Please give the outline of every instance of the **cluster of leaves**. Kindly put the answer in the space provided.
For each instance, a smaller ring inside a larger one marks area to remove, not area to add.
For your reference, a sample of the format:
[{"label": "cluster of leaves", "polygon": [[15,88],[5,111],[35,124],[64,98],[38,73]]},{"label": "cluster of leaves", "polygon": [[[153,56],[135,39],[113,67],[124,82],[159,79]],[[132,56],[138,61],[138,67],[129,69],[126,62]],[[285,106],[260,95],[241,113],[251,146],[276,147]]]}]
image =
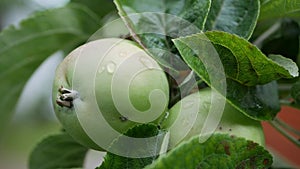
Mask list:
[{"label": "cluster of leaves", "polygon": [[[215,134],[203,143],[199,143],[199,137],[195,137],[188,141],[181,144],[166,155],[156,156],[158,152],[154,152],[153,156],[141,158],[131,158],[119,156],[108,152],[103,163],[96,169],[139,169],[143,168],[148,169],[159,169],[172,168],[176,169],[189,168],[209,168],[221,166],[223,168],[266,168],[270,167],[272,163],[272,156],[263,147],[258,145],[258,144],[243,138],[235,137],[224,134]],[[86,153],[88,149],[82,146],[75,141],[66,133],[61,133],[47,138],[37,145],[34,151],[32,152],[29,165],[33,169],[74,168],[82,168]],[[141,137],[153,136],[161,132],[156,126],[150,125],[141,125],[129,130],[125,135],[138,138]],[[148,144],[149,148],[158,151],[163,148],[158,144]],[[132,152],[137,150],[128,150]]]},{"label": "cluster of leaves", "polygon": [[[18,97],[28,79],[39,65],[49,56],[59,50],[68,52],[84,42],[98,29],[103,25],[102,18],[110,13],[114,14],[117,10],[119,15],[123,17],[131,32],[133,38],[153,56],[164,68],[172,68],[175,72],[184,69],[184,67],[175,67],[169,62],[176,63],[182,60],[208,85],[223,94],[218,85],[212,83],[205,63],[197,57],[208,42],[217,52],[224,67],[227,87],[226,96],[227,101],[246,115],[257,120],[270,120],[274,118],[280,109],[277,80],[282,79],[293,78],[292,82],[288,81],[293,86],[290,95],[294,98],[293,105],[300,105],[299,82],[295,83],[298,72],[298,66],[292,60],[300,64],[299,54],[300,14],[296,12],[300,9],[300,3],[295,0],[279,0],[275,1],[263,0],[242,1],[238,0],[179,0],[175,2],[170,0],[160,1],[138,0],[117,0],[113,2],[108,0],[96,1],[73,0],[65,7],[38,12],[20,24],[19,28],[9,27],[0,33],[0,76],[2,80],[0,84],[0,91],[5,97],[0,98],[0,129],[4,128],[13,111]],[[126,168],[126,164],[131,163],[131,167],[140,168],[147,166],[146,168],[209,168],[214,165],[230,168],[268,168],[272,162],[272,158],[262,147],[241,138],[235,138],[225,135],[213,135],[208,141],[203,144],[198,143],[196,138],[178,146],[165,156],[146,159],[132,159],[119,157],[113,154],[107,154],[106,160],[100,168]],[[50,137],[41,142],[32,153],[30,161],[30,168],[67,168],[82,167],[85,154],[87,149],[78,144],[67,134],[59,134]],[[181,18],[194,26],[189,29],[185,23],[179,24],[174,20],[174,16]],[[153,28],[148,34],[143,34],[146,28]],[[147,14],[137,17],[133,14],[147,12]],[[293,42],[291,46],[284,42]]]}]

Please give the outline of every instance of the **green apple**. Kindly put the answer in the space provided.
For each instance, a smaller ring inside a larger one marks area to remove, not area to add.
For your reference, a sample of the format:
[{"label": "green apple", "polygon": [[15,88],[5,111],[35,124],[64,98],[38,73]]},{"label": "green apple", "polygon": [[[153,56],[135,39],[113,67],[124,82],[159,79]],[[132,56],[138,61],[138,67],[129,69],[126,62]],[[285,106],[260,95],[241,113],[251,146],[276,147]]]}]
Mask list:
[{"label": "green apple", "polygon": [[[161,127],[170,130],[170,147],[174,147],[181,141],[190,139],[190,138],[200,134],[205,124],[205,121],[209,112],[212,101],[213,102],[210,89],[205,89],[185,97],[180,101],[173,106],[169,111],[169,116],[164,120]],[[215,132],[220,133],[226,133],[232,136],[243,137],[249,140],[251,140],[263,146],[264,146],[264,135],[262,127],[260,122],[252,119],[246,116],[232,106],[230,104],[226,103],[221,119],[217,117],[212,117],[211,122],[217,123],[218,128],[215,128]],[[193,106],[198,107],[193,110],[198,113],[193,116],[188,115]],[[199,102],[199,104],[189,104],[196,101],[195,100]],[[185,114],[181,116],[178,115],[181,113]],[[189,110],[186,108],[189,107]]]},{"label": "green apple", "polygon": [[106,148],[99,145],[92,135],[97,137],[101,140],[111,136],[111,131],[121,134],[125,132],[129,129],[139,124],[146,123],[153,123],[157,124],[158,119],[164,116],[168,103],[169,90],[168,83],[165,73],[160,67],[154,59],[150,56],[135,43],[131,41],[115,38],[107,38],[90,42],[77,48],[68,55],[58,67],[56,71],[56,75],[53,87],[53,104],[56,115],[66,131],[76,140],[87,147],[98,150],[102,150]]}]

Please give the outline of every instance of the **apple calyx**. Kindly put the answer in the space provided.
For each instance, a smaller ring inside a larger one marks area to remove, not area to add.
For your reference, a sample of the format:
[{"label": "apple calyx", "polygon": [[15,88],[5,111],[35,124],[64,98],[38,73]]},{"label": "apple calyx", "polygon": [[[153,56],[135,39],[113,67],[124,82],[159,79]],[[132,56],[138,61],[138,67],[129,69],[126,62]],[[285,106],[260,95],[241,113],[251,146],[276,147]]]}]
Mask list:
[{"label": "apple calyx", "polygon": [[63,87],[62,85],[58,90],[59,93],[57,97],[56,102],[60,107],[64,107],[71,108],[73,107],[73,101],[78,98],[79,98],[79,93],[77,91],[68,89]]}]

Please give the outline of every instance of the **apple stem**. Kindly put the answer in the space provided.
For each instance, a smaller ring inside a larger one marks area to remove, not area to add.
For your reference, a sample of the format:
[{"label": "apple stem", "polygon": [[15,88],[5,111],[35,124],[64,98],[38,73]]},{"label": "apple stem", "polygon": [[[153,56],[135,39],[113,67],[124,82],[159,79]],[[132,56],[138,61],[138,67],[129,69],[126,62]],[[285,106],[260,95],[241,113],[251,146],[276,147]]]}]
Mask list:
[{"label": "apple stem", "polygon": [[195,74],[192,70],[188,75],[178,87],[178,88],[180,92],[175,95],[171,100],[170,102],[172,106],[173,105],[176,104],[180,99],[190,94],[193,89],[203,83],[205,82],[202,79],[198,80],[195,83],[194,78]]}]

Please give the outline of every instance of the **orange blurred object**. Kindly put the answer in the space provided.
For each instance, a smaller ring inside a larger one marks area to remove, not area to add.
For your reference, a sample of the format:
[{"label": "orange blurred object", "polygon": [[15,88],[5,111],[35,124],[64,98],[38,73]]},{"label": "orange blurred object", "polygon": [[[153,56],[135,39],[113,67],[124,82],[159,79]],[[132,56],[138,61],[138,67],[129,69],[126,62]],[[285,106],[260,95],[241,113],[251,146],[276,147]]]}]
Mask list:
[{"label": "orange blurred object", "polygon": [[[267,122],[262,122],[266,139],[266,146],[276,151],[276,153],[282,157],[288,162],[299,167],[300,169],[300,147],[297,146],[290,141],[280,133],[271,125]],[[295,129],[299,131],[300,131],[300,110],[295,109],[290,107],[282,107],[282,109],[279,114],[278,112],[277,118],[278,118]]]}]

